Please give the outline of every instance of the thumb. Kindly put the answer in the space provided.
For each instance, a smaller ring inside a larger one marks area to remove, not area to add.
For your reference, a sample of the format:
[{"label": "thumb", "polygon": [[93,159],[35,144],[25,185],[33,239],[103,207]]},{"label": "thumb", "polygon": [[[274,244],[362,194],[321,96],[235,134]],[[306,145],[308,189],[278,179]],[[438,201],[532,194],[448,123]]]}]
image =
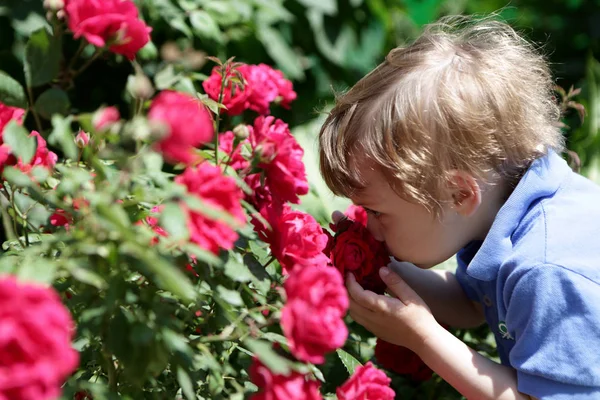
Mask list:
[{"label": "thumb", "polygon": [[393,272],[387,267],[382,267],[379,271],[380,276],[388,288],[389,291],[405,304],[413,303],[416,304],[424,304],[424,302],[421,298],[397,273]]},{"label": "thumb", "polygon": [[337,210],[332,213],[332,220],[334,224],[336,224],[342,220],[346,218],[346,216],[340,211]]}]

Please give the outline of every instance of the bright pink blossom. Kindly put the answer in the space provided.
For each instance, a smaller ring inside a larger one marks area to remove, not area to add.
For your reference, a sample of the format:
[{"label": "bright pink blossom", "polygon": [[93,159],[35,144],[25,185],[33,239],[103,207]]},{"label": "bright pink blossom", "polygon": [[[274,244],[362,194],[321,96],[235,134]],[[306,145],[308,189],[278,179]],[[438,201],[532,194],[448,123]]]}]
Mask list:
[{"label": "bright pink blossom", "polygon": [[311,265],[324,266],[328,264],[330,260],[322,253],[327,244],[328,239],[321,226],[310,214],[300,211],[292,210],[289,206],[285,205],[281,207],[266,207],[261,210],[261,215],[270,224],[270,229],[263,225],[255,218],[253,222],[260,238],[270,245],[271,251],[281,265],[285,272],[289,272],[297,265]]},{"label": "bright pink blossom", "polygon": [[[249,107],[249,98],[252,89],[246,84],[242,87],[241,83],[236,83],[229,81],[234,75],[229,67],[226,74],[226,78],[228,82],[223,90],[222,104],[226,107],[227,114],[232,115],[238,115],[240,114]],[[210,76],[203,83],[203,87],[207,95],[215,101],[219,101],[219,97],[221,93],[222,79],[222,75],[220,71],[220,67],[214,67]]]},{"label": "bright pink blossom", "polygon": [[241,153],[241,147],[246,144],[250,142],[246,139],[238,143],[234,151],[235,134],[231,131],[228,131],[219,135],[219,149],[223,151],[227,156],[227,164],[235,170],[246,170],[250,166],[250,162],[243,157]]},{"label": "bright pink blossom", "polygon": [[75,141],[76,145],[80,148],[86,147],[88,145],[90,138],[89,139],[89,134],[84,131],[80,129],[75,139]]},{"label": "bright pink blossom", "polygon": [[35,137],[37,141],[37,147],[36,152],[33,158],[29,163],[25,163],[19,158],[17,162],[15,166],[25,173],[29,173],[34,167],[38,166],[47,168],[52,169],[56,163],[58,158],[56,154],[50,151],[47,147],[45,139],[36,131],[32,131],[29,137]]},{"label": "bright pink blossom", "polygon": [[75,330],[75,326],[68,311],[61,302],[59,296],[53,289],[31,284],[19,283],[13,276],[2,276],[0,283],[0,399],[23,400],[37,399],[42,400],[52,400],[60,397],[62,385],[66,379],[77,367],[79,360],[78,353],[70,346]]},{"label": "bright pink blossom", "polygon": [[321,400],[322,398],[319,389],[319,382],[314,380],[309,380],[306,376],[292,370],[288,375],[276,374],[272,372],[263,364],[259,360],[255,358],[250,368],[249,374],[251,380],[259,389],[258,393],[254,394],[249,398],[252,400]]},{"label": "bright pink blossom", "polygon": [[152,29],[139,19],[139,14],[134,2],[130,0],[66,0],[64,9],[67,18],[69,29],[73,32],[76,39],[82,36],[90,43],[98,47],[109,45],[109,50],[115,53],[125,55],[128,59],[133,60],[137,52],[149,42]]},{"label": "bright pink blossom", "polygon": [[102,131],[107,129],[114,124],[120,120],[120,114],[117,108],[113,106],[102,108],[95,113],[93,120],[94,129],[98,131]]},{"label": "bright pink blossom", "polygon": [[169,128],[169,133],[157,144],[157,148],[163,153],[168,160],[190,164],[198,160],[194,153],[195,148],[211,140],[214,134],[213,122],[209,111],[199,100],[188,94],[169,90],[163,91],[153,100],[148,116],[150,120],[166,124]]},{"label": "bright pink blossom", "polygon": [[281,320],[281,325],[293,355],[300,360],[317,364],[323,363],[325,354],[343,346],[348,335],[348,331],[343,319],[348,308],[349,302],[347,294],[342,278],[333,268],[301,265],[297,267],[284,284],[287,297],[287,301],[282,311]]},{"label": "bright pink blossom", "polygon": [[337,389],[336,394],[339,400],[369,400],[373,399],[382,400],[393,400],[395,397],[395,392],[390,387],[391,379],[382,371],[374,367],[372,363],[369,362],[362,366],[358,366],[355,370],[354,373],[342,386]]},{"label": "bright pink blossom", "polygon": [[25,113],[25,110],[17,107],[8,106],[0,102],[0,145],[3,143],[2,138],[2,133],[5,127],[11,120],[15,120],[19,125],[23,123],[23,117]]},{"label": "bright pink blossom", "polygon": [[[224,176],[220,168],[205,162],[194,168],[188,168],[176,178],[176,182],[185,186],[190,194],[197,197],[208,207],[229,213],[237,223],[241,225],[247,220],[241,204],[243,193],[233,178]],[[207,216],[200,211],[193,210],[184,205],[188,215],[188,226],[190,233],[190,240],[205,249],[217,254],[220,249],[231,249],[238,236],[234,229],[224,221]]]},{"label": "bright pink blossom", "polygon": [[257,167],[264,169],[265,183],[270,189],[275,201],[298,203],[300,195],[306,195],[309,189],[304,164],[302,160],[304,151],[290,132],[287,124],[280,120],[270,116],[266,117],[260,117],[256,118],[251,134],[251,141],[255,152],[260,152],[261,160]]}]

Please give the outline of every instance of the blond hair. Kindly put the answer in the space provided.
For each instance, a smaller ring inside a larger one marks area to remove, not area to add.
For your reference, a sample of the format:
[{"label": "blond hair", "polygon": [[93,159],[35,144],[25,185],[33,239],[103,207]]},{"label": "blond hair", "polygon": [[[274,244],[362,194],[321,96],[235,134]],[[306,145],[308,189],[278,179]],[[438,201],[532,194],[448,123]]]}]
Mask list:
[{"label": "blond hair", "polygon": [[320,131],[320,168],[326,183],[336,195],[351,197],[366,186],[360,172],[365,160],[373,162],[388,178],[393,188],[406,200],[421,204],[438,213],[441,209],[440,200],[451,170],[458,169],[489,182],[500,179],[517,180],[534,159],[541,157],[550,149],[561,152],[563,148],[563,137],[557,124],[560,114],[553,97],[554,84],[545,57],[506,23],[491,18],[447,17],[426,27],[423,33],[410,46],[393,49],[382,63],[339,98]]}]

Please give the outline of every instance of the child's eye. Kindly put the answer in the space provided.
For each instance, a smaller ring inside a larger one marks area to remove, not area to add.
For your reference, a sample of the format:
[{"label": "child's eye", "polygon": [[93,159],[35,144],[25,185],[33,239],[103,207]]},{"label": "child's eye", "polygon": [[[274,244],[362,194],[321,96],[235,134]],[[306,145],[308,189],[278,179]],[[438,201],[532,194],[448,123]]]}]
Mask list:
[{"label": "child's eye", "polygon": [[374,215],[372,216],[377,217],[381,215],[381,212],[375,211],[368,208],[363,207],[367,213],[367,214]]}]

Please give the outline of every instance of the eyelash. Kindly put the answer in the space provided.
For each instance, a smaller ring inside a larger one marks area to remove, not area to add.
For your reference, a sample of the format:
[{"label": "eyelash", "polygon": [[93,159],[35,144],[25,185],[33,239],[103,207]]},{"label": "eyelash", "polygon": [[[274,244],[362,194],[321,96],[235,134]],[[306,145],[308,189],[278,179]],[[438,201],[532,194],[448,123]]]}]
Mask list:
[{"label": "eyelash", "polygon": [[381,214],[381,212],[379,212],[372,210],[368,208],[363,207],[367,213],[373,215],[375,217],[379,217]]}]

